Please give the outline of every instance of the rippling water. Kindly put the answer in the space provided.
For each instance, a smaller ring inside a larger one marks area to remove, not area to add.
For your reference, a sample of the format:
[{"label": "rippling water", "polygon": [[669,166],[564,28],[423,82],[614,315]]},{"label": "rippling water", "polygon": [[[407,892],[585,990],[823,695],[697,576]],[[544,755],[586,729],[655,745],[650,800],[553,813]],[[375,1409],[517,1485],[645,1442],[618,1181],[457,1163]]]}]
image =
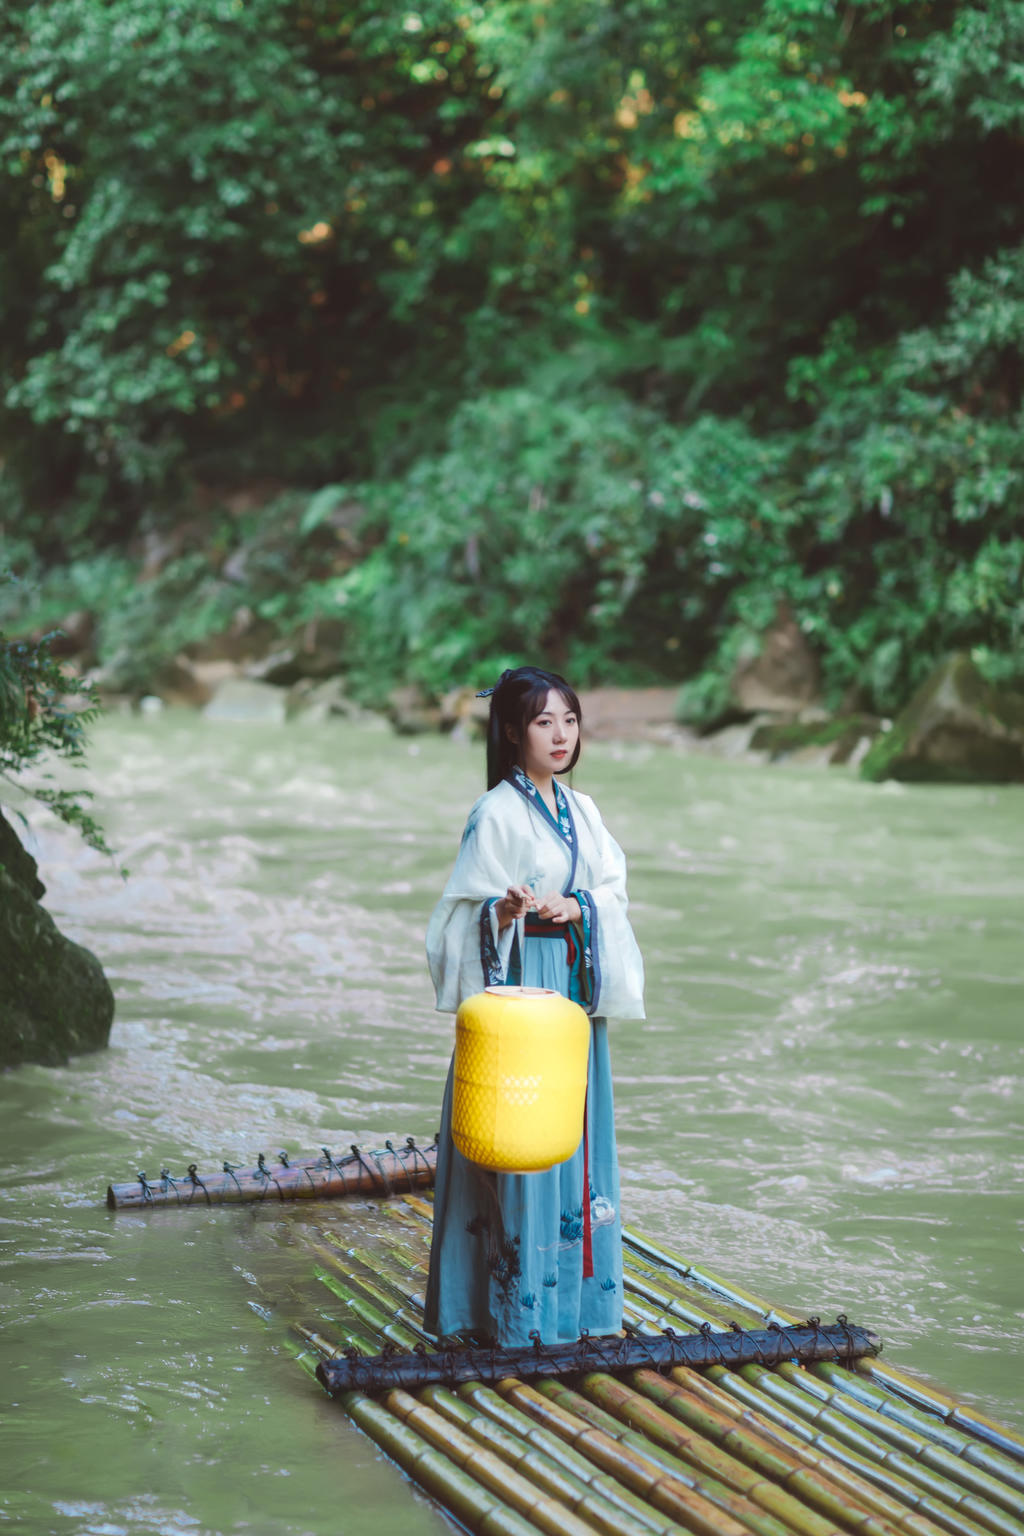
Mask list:
[{"label": "rippling water", "polygon": [[[29,1068],[0,1075],[0,1526],[20,1533],[359,1536],[440,1532],[446,1525],[290,1362],[259,1298],[289,1279],[269,1258],[267,1208],[111,1215],[101,1205],[106,1182],[195,1161],[251,1163],[256,1153],[432,1133],[452,1038],[451,1019],[433,1012],[422,954],[424,924],[453,858],[466,809],[482,785],[482,750],[445,740],[399,741],[382,727],[230,725],[171,715],[107,720],[94,736],[90,775],[129,882],[42,814],[30,816],[52,912],[103,958],[119,999],[110,1049],[57,1070]],[[1021,1093],[1024,1070],[1024,793],[1018,789],[868,787],[838,771],[766,770],[646,746],[589,746],[575,782],[595,795],[629,857],[635,921],[648,966],[648,1023],[618,1028],[613,1044],[625,1216],[673,1248],[780,1304],[829,1316],[841,1310],[884,1335],[887,1358],[1024,1427],[1024,1164]]]}]

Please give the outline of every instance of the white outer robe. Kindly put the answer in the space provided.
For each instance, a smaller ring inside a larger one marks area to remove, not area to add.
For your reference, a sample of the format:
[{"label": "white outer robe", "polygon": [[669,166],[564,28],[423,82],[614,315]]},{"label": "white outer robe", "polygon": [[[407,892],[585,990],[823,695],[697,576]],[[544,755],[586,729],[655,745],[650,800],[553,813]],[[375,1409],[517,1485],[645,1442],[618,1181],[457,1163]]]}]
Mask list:
[{"label": "white outer robe", "polygon": [[[487,986],[481,953],[480,916],[483,901],[504,895],[509,885],[526,884],[541,898],[550,892],[583,892],[590,898],[592,995],[587,1004],[589,1014],[612,1020],[644,1018],[642,958],[627,915],[626,870],[623,852],[605,827],[593,799],[562,784],[576,832],[575,857],[539,805],[505,780],[477,800],[470,811],[456,863],[427,929],[426,948],[439,1011],[455,1012],[462,1000]],[[494,944],[506,974],[515,936],[523,953],[523,919],[499,934],[493,908],[490,919]]]}]

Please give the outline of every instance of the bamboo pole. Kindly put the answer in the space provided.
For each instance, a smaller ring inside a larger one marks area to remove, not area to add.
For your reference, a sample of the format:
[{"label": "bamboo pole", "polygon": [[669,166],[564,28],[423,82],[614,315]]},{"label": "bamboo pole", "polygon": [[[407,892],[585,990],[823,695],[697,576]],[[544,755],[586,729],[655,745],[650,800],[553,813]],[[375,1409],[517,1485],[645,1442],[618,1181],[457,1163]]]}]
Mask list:
[{"label": "bamboo pole", "polygon": [[601,1470],[583,1454],[539,1424],[494,1389],[480,1384],[465,1384],[457,1389],[457,1397],[474,1407],[500,1427],[509,1429],[524,1443],[537,1450],[556,1465],[602,1496],[614,1509],[658,1536],[673,1536],[682,1529],[677,1523],[654,1509],[610,1474]]},{"label": "bamboo pole", "polygon": [[[856,1503],[912,1536],[940,1536],[941,1526],[919,1513],[923,1496],[919,1490],[894,1477],[879,1476],[879,1469],[871,1464],[862,1472],[863,1460],[836,1441],[785,1413],[736,1374],[719,1367],[703,1374],[682,1367],[671,1373],[671,1383],[697,1402],[705,1404],[724,1421],[747,1426],[768,1445],[777,1445],[813,1472],[818,1470],[838,1489],[849,1494]],[[972,1536],[981,1536],[979,1527]]]},{"label": "bamboo pole", "polygon": [[663,1270],[675,1272],[684,1279],[691,1279],[704,1290],[711,1292],[723,1300],[761,1317],[767,1322],[775,1322],[781,1325],[790,1325],[799,1321],[794,1315],[772,1307],[744,1289],[730,1284],[702,1267],[690,1263],[663,1246],[646,1237],[631,1226],[623,1225],[623,1244],[635,1252],[655,1261]]},{"label": "bamboo pole", "polygon": [[683,1278],[674,1272],[660,1267],[624,1243],[623,1248],[623,1267],[625,1283],[643,1295],[655,1292],[667,1301],[672,1301],[701,1322],[708,1321],[715,1327],[726,1327],[734,1320],[745,1326],[756,1326],[768,1320],[761,1311],[727,1302],[702,1288],[693,1280]]},{"label": "bamboo pole", "polygon": [[656,1458],[598,1430],[527,1384],[511,1379],[499,1384],[499,1390],[511,1402],[587,1457],[593,1464],[617,1478],[624,1486],[643,1497],[651,1506],[664,1512],[698,1536],[747,1536],[750,1528],[718,1500],[709,1497],[696,1483],[678,1475]]},{"label": "bamboo pole", "polygon": [[[1024,1437],[975,1410],[955,1401],[938,1390],[913,1379],[887,1362],[872,1360],[858,1364],[858,1374],[867,1377],[941,1421],[991,1444],[1015,1461],[1024,1462]],[[624,1244],[685,1278],[690,1278],[725,1299],[748,1308],[766,1321],[773,1320],[786,1324],[798,1322],[796,1315],[774,1307],[765,1300],[729,1283],[702,1267],[691,1264],[669,1249],[629,1227],[623,1227]]]},{"label": "bamboo pole", "polygon": [[387,1408],[402,1422],[460,1467],[470,1472],[476,1480],[549,1536],[594,1536],[595,1528],[556,1498],[544,1493],[527,1479],[515,1471],[491,1449],[484,1448],[461,1428],[428,1405],[399,1388],[387,1393],[383,1400]]},{"label": "bamboo pole", "polygon": [[[671,1317],[683,1321],[690,1327],[699,1328],[706,1323],[717,1329],[723,1330],[728,1327],[731,1320],[704,1308],[698,1308],[685,1297],[672,1295],[667,1288],[656,1284],[624,1263],[623,1270],[624,1287],[628,1295],[655,1304]],[[761,1320],[754,1319],[754,1327]]]},{"label": "bamboo pole", "polygon": [[[952,1455],[1017,1490],[1018,1495],[1024,1495],[1024,1466],[994,1447],[978,1444],[964,1431],[945,1421],[939,1421],[897,1398],[882,1388],[833,1363],[824,1363],[813,1375],[844,1395],[867,1406],[887,1419],[891,1419],[941,1446]],[[1019,1509],[1024,1502],[1019,1496],[1008,1508]]]},{"label": "bamboo pole", "polygon": [[[393,1321],[391,1315],[360,1291],[351,1277],[347,1279],[318,1265],[314,1267],[314,1275],[333,1295],[343,1302],[351,1313],[369,1329],[367,1358],[369,1349],[382,1338],[404,1350],[415,1349],[420,1342],[419,1337],[403,1324]],[[340,1395],[346,1390],[364,1390],[358,1383],[351,1388],[341,1388],[334,1395]],[[332,1360],[325,1364],[336,1365],[337,1361]]]},{"label": "bamboo pole", "polygon": [[618,1446],[620,1452],[640,1457],[660,1469],[666,1477],[683,1487],[697,1492],[758,1536],[795,1536],[794,1528],[785,1520],[761,1506],[744,1491],[732,1486],[721,1478],[712,1458],[687,1460],[633,1426],[625,1424],[590,1397],[567,1387],[560,1382],[546,1381],[538,1385],[538,1392],[551,1403],[585,1423],[592,1431],[609,1439]]},{"label": "bamboo pole", "polygon": [[[931,1421],[919,1426],[916,1421],[922,1416],[909,1407],[898,1413],[887,1400],[881,1407],[869,1406],[860,1399],[787,1362],[778,1367],[780,1376],[817,1401],[824,1403],[850,1420],[869,1429],[881,1438],[975,1495],[1013,1516],[1024,1510],[1019,1492],[992,1474],[966,1461],[958,1451],[949,1449],[947,1444],[936,1443],[940,1430],[944,1441],[950,1436],[961,1442],[963,1436]],[[1024,1526],[1014,1520],[1015,1536],[1024,1536]],[[999,1530],[1012,1529],[1000,1523]]]},{"label": "bamboo pole", "polygon": [[359,1296],[359,1308],[372,1307],[373,1325],[382,1333],[386,1327],[392,1330],[384,1336],[409,1348],[415,1348],[422,1342],[432,1342],[432,1337],[422,1328],[422,1307],[404,1305],[410,1298],[399,1286],[380,1273],[372,1277],[343,1267],[337,1254],[320,1244],[311,1244],[311,1250],[319,1261],[316,1271],[317,1277],[340,1299],[348,1302],[354,1290]]},{"label": "bamboo pole", "polygon": [[[896,1401],[877,1387],[861,1381],[851,1372],[828,1361],[811,1367],[811,1378],[822,1376],[839,1384],[830,1400],[838,1412],[844,1412],[844,1397],[847,1393],[898,1424],[912,1424],[920,1433],[942,1441],[971,1465],[980,1465],[982,1479],[988,1472],[1010,1484],[1009,1488],[956,1474],[955,1465],[931,1452],[920,1452],[921,1459],[943,1470],[955,1481],[965,1482],[975,1490],[992,1499],[993,1487],[997,1490],[996,1500],[1012,1513],[1019,1507],[1012,1489],[1024,1487],[1024,1474],[1020,1468],[984,1445],[973,1445],[964,1433],[926,1419],[902,1401]],[[688,1315],[700,1320],[700,1310],[672,1306],[672,1298],[662,1290],[662,1278],[657,1285],[647,1282],[632,1288],[656,1303],[663,1303],[671,1316]],[[782,1374],[790,1373],[807,1390],[813,1390],[807,1372],[797,1372],[797,1368],[786,1362]],[[910,1443],[911,1452],[918,1453],[918,1441]],[[626,1265],[626,1286],[629,1286],[629,1269]],[[881,1436],[887,1431],[879,1425]]]},{"label": "bamboo pole", "polygon": [[465,1469],[457,1466],[444,1454],[428,1444],[409,1426],[398,1421],[386,1407],[357,1393],[342,1404],[355,1423],[362,1429],[418,1483],[457,1518],[482,1536],[536,1536],[536,1527],[532,1521],[509,1509],[497,1493],[484,1487]]},{"label": "bamboo pole", "polygon": [[858,1372],[874,1380],[887,1391],[938,1417],[944,1422],[992,1446],[1017,1463],[1024,1463],[1024,1437],[984,1415],[974,1407],[969,1408],[931,1386],[920,1382],[888,1363],[866,1371],[858,1364]]},{"label": "bamboo pole", "polygon": [[389,1195],[432,1184],[436,1173],[436,1145],[420,1149],[410,1137],[404,1147],[362,1152],[353,1146],[352,1152],[336,1158],[325,1148],[321,1157],[306,1157],[293,1160],[281,1152],[273,1163],[260,1154],[255,1168],[238,1169],[225,1162],[218,1172],[200,1172],[195,1162],[176,1179],[164,1168],[157,1183],[150,1183],[142,1171],[134,1182],[108,1185],[106,1201],[111,1210],[154,1209],[163,1207],[335,1198],[356,1194]]},{"label": "bamboo pole", "polygon": [[[599,1536],[651,1536],[652,1530],[660,1536],[672,1536],[679,1528],[672,1523],[653,1518],[638,1501],[634,1510],[620,1498],[609,1498],[583,1457],[578,1460],[589,1477],[559,1466],[557,1459],[491,1420],[478,1406],[475,1410],[444,1388],[427,1388],[420,1394],[421,1402],[436,1411],[434,1422],[402,1405],[405,1394],[389,1394],[383,1401],[439,1448],[452,1455],[453,1438],[435,1420],[440,1412],[497,1456],[504,1452],[504,1460],[546,1496],[557,1498],[568,1490],[570,1510],[576,1503],[580,1515]],[[365,1294],[359,1298],[361,1316],[376,1325],[386,1321],[389,1298],[363,1275],[336,1283],[335,1293],[353,1296],[357,1289]],[[321,1336],[303,1329],[305,1336],[316,1341],[319,1360],[329,1359],[340,1352]],[[494,1472],[490,1463],[472,1461],[473,1476]],[[558,1512],[553,1529],[561,1532],[569,1529],[563,1510]],[[463,1445],[455,1459],[462,1465],[469,1465],[469,1448]],[[375,1315],[363,1297],[382,1301],[382,1310]],[[489,1395],[507,1411],[507,1407],[497,1394]],[[638,1511],[646,1518],[635,1518]]]},{"label": "bamboo pole", "polygon": [[1021,1524],[921,1461],[914,1454],[893,1444],[841,1412],[802,1391],[777,1370],[762,1370],[756,1366],[743,1366],[742,1375],[802,1418],[823,1429],[870,1460],[895,1471],[936,1499],[997,1536],[1024,1536]]},{"label": "bamboo pole", "polygon": [[586,1377],[579,1383],[579,1390],[586,1398],[700,1472],[712,1475],[723,1485],[759,1506],[801,1536],[835,1536],[837,1528],[834,1521],[809,1508],[772,1478],[782,1469],[778,1459],[771,1469],[753,1468],[724,1449],[703,1433],[681,1422],[626,1383],[606,1375],[594,1374]]},{"label": "bamboo pole", "polygon": [[[734,1372],[713,1366],[700,1380],[719,1389],[771,1421],[777,1432],[786,1433],[860,1474],[879,1489],[897,1499],[909,1509],[917,1511],[954,1536],[983,1536],[984,1529],[899,1470],[899,1454],[880,1441],[872,1444],[868,1436],[861,1445],[855,1436],[849,1443],[790,1410],[781,1399],[755,1385],[750,1371]],[[960,1497],[962,1490],[954,1489],[956,1496]]]},{"label": "bamboo pole", "polygon": [[601,1536],[651,1536],[650,1523],[632,1518],[621,1506],[607,1499],[595,1485],[596,1477],[582,1478],[515,1432],[498,1424],[484,1412],[472,1406],[470,1402],[442,1387],[427,1387],[419,1395],[420,1400],[462,1431],[477,1444],[494,1453],[503,1463],[549,1496],[560,1501],[589,1524]]},{"label": "bamboo pole", "polygon": [[754,1416],[724,1411],[705,1395],[687,1390],[686,1380],[700,1381],[697,1373],[680,1369],[672,1373],[672,1381],[646,1370],[634,1372],[628,1384],[660,1407],[666,1413],[759,1474],[773,1481],[806,1505],[840,1526],[851,1526],[865,1536],[894,1536],[906,1527],[878,1513],[870,1499],[865,1500],[848,1480],[837,1484],[831,1464],[824,1458],[816,1458],[801,1447],[788,1447],[763,1430]]},{"label": "bamboo pole", "polygon": [[[504,1480],[496,1476],[496,1466],[473,1459],[471,1470],[466,1470],[463,1447],[456,1447],[450,1436],[440,1436],[418,1415],[413,1423],[406,1404],[397,1400],[407,1395],[391,1393],[393,1401],[380,1404],[355,1392],[342,1397],[342,1405],[356,1424],[418,1483],[470,1529],[484,1536],[535,1536],[538,1526],[556,1536],[595,1536],[594,1528],[558,1509],[559,1523],[552,1525],[554,1501],[549,1500],[546,1510],[539,1510],[537,1492],[521,1479],[510,1490],[508,1469],[498,1462],[505,1474]],[[315,1364],[307,1352],[311,1349],[317,1361],[336,1355],[338,1344],[299,1324],[292,1327],[303,1348],[294,1355],[308,1373],[315,1374]]]}]

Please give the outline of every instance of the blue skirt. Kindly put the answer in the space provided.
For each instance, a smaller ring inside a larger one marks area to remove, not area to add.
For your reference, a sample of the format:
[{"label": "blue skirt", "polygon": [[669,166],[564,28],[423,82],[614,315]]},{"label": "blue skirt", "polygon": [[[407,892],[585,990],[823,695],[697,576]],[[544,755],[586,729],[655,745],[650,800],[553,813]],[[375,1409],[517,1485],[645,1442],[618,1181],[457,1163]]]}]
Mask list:
[{"label": "blue skirt", "polygon": [[[622,1324],[622,1269],[618,1166],[615,1139],[613,1093],[606,1021],[596,1017],[591,1023],[587,1102],[587,1160],[590,1188],[584,1192],[584,1143],[569,1160],[543,1173],[493,1174],[466,1160],[454,1145],[451,1134],[453,1066],[449,1070],[442,1108],[434,1205],[435,1214],[425,1306],[425,1327],[437,1337],[456,1335],[489,1338],[506,1347],[528,1344],[535,1332],[545,1344],[575,1341],[582,1333],[615,1334]],[[525,939],[521,984],[552,988],[579,1001],[578,980],[562,935]],[[584,1197],[589,1202],[592,1275],[584,1277]]]}]

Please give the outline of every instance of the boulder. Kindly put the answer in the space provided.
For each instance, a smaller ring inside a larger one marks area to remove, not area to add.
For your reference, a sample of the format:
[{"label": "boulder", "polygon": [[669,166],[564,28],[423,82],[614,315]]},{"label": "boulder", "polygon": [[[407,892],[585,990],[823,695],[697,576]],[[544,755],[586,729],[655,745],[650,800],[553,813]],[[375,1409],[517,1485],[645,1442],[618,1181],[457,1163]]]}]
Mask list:
[{"label": "boulder", "polygon": [[386,712],[397,732],[403,735],[421,734],[440,731],[442,722],[442,710],[417,684],[396,687],[388,696],[386,703]]},{"label": "boulder", "polygon": [[482,740],[486,738],[490,706],[490,697],[478,698],[473,687],[460,687],[452,690],[442,698],[440,706],[441,716],[441,729],[461,738],[473,740]]},{"label": "boulder", "polygon": [[97,958],[89,950],[63,936],[37,898],[44,893],[33,858],[24,850],[9,824],[0,815],[0,1069],[28,1061],[48,1065],[61,1065],[71,1055],[105,1047],[115,1011],[113,994]]},{"label": "boulder", "polygon": [[[158,667],[150,685],[151,695],[160,698],[164,703],[200,709],[211,699],[215,684],[214,680],[200,676],[201,663],[194,662],[182,653],[175,658],[164,662]],[[215,663],[215,667],[224,665]]]},{"label": "boulder", "polygon": [[310,623],[289,642],[276,648],[270,653],[250,663],[245,670],[248,677],[288,688],[304,678],[321,679],[336,675],[341,669],[341,653],[345,629],[339,620],[322,619]]},{"label": "boulder", "polygon": [[877,717],[866,714],[858,714],[818,717],[818,712],[814,712],[815,717],[789,721],[765,720],[757,725],[748,743],[752,750],[766,752],[772,762],[790,759],[839,765],[848,763],[859,750],[863,752],[862,743],[873,741],[882,729],[882,722]]},{"label": "boulder", "polygon": [[911,781],[964,782],[1024,782],[1024,694],[987,682],[967,653],[956,653],[935,668],[891,726],[875,742],[861,764],[861,776],[874,781],[890,778]]},{"label": "boulder", "polygon": [[333,677],[320,682],[310,679],[302,679],[289,689],[286,696],[286,714],[289,719],[301,716],[305,720],[318,721],[333,717],[352,719],[362,718],[365,712],[345,691],[345,680],[340,677]]},{"label": "boulder", "polygon": [[671,687],[628,688],[599,688],[581,692],[580,697],[584,738],[597,740],[661,740],[666,728],[675,726],[679,690]]},{"label": "boulder", "polygon": [[102,663],[86,672],[84,681],[96,688],[103,700],[139,694],[141,680],[134,652],[129,647],[121,647]]},{"label": "boulder", "polygon": [[191,659],[180,653],[176,660],[178,666],[183,667],[188,676],[193,697],[183,697],[179,702],[190,702],[200,709],[224,683],[242,675],[240,663],[227,658],[215,659]]},{"label": "boulder", "polygon": [[38,877],[38,869],[36,861],[24,847],[13,828],[0,811],[0,867],[35,899],[40,900],[45,893],[45,886]]},{"label": "boulder", "polygon": [[229,678],[218,687],[202,712],[205,717],[211,720],[276,724],[283,723],[286,717],[286,696],[284,690],[267,683],[244,678]]},{"label": "boulder", "polygon": [[248,606],[242,605],[237,608],[227,629],[207,636],[186,646],[184,650],[185,656],[194,663],[248,662],[265,654],[276,639],[277,631],[269,621],[259,618]]},{"label": "boulder", "polygon": [[756,761],[764,760],[763,755],[754,753],[751,745],[753,736],[761,723],[756,719],[728,724],[701,737],[693,745],[694,749],[704,754],[731,759],[740,759],[749,756]]},{"label": "boulder", "polygon": [[738,661],[731,680],[731,695],[738,709],[746,713],[767,711],[779,714],[796,715],[818,699],[820,688],[820,668],[816,657],[799,626],[788,603],[783,599],[778,603],[775,621],[762,635],[758,652]]}]

